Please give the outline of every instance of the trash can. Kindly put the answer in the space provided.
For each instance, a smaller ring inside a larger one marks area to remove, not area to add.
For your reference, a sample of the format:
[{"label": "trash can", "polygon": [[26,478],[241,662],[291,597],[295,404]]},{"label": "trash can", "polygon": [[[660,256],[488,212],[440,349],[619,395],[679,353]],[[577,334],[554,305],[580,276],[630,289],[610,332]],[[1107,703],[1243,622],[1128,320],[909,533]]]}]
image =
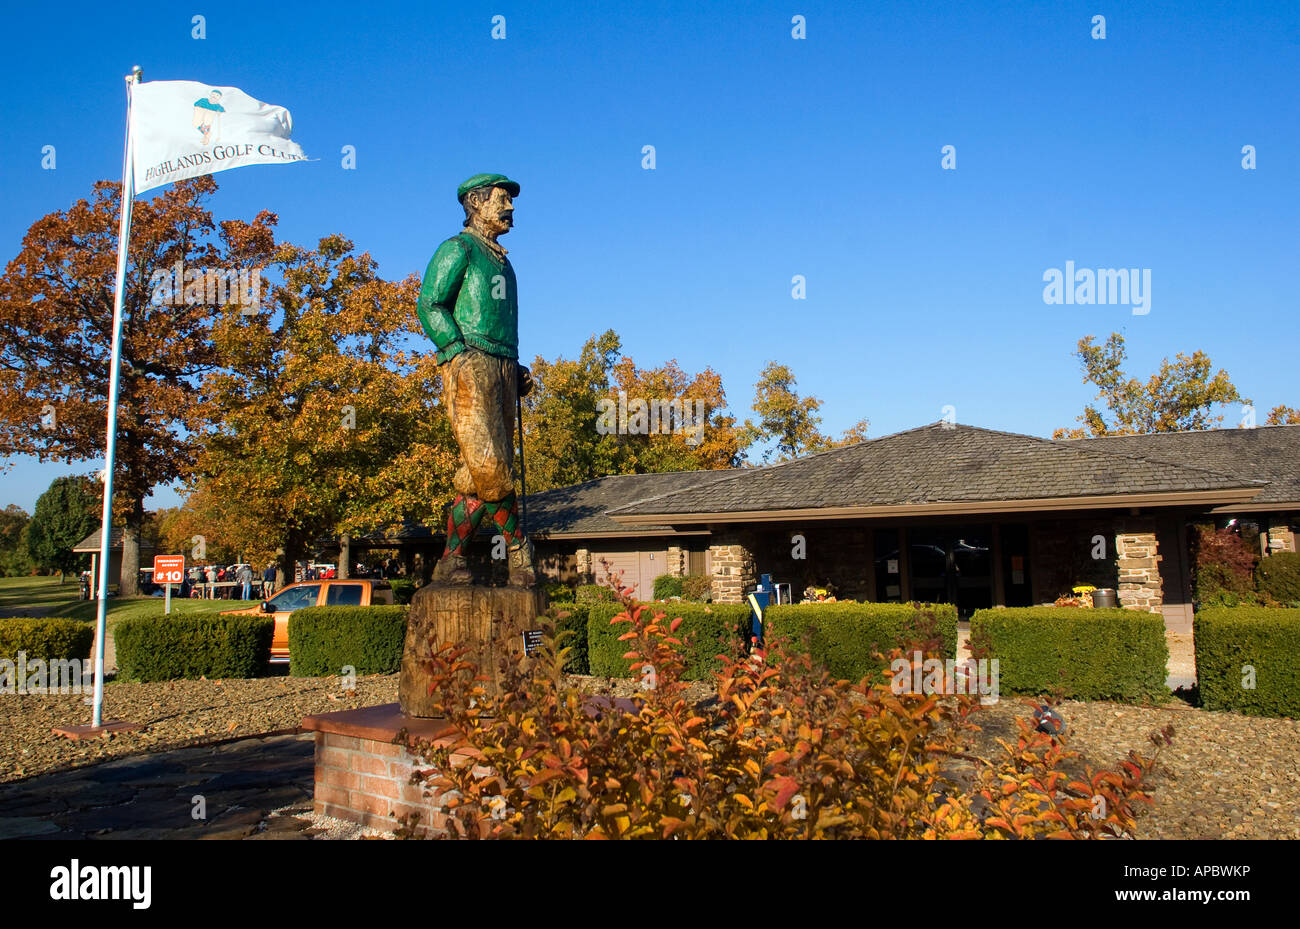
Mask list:
[{"label": "trash can", "polygon": [[1094,608],[1114,608],[1118,606],[1117,593],[1114,589],[1105,588],[1093,590],[1091,594]]}]

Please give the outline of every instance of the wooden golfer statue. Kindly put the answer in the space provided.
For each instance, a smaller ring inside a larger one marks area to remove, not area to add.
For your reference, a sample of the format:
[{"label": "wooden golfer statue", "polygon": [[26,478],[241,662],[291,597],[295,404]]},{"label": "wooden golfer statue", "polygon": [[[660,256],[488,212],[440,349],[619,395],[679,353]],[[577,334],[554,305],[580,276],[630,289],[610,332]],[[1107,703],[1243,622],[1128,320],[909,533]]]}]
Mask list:
[{"label": "wooden golfer statue", "polygon": [[473,581],[464,551],[485,517],[506,540],[510,587],[533,587],[536,582],[532,547],[522,530],[513,471],[513,437],[517,396],[527,395],[533,385],[528,369],[518,363],[518,309],[516,277],[498,238],[513,227],[513,199],[520,191],[519,184],[500,174],[477,174],[461,184],[456,193],[465,213],[464,231],[442,243],[433,255],[424,277],[416,311],[425,331],[437,347],[445,403],[460,452],[460,463],[454,477],[455,496],[448,516],[446,549],[432,576],[437,584],[468,585]]}]

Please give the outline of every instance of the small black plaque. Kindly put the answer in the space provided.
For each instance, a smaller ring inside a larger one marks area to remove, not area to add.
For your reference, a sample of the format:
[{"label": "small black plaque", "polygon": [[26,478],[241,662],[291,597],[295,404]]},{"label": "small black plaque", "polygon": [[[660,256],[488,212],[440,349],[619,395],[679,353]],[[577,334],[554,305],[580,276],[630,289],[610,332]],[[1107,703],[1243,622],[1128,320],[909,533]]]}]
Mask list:
[{"label": "small black plaque", "polygon": [[522,633],[524,641],[525,656],[530,656],[542,646],[543,642],[544,631],[540,629],[534,630],[527,630]]}]

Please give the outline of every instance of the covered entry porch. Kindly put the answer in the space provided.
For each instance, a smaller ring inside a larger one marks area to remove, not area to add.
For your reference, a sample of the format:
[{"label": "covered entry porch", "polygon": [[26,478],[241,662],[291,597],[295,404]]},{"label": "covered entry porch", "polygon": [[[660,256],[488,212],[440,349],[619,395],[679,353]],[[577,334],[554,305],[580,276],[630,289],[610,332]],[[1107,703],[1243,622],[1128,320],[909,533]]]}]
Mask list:
[{"label": "covered entry porch", "polygon": [[984,607],[1050,604],[1079,585],[1116,589],[1122,607],[1164,613],[1169,631],[1191,631],[1192,597],[1185,511],[1167,511],[1150,513],[1081,511],[974,515],[964,518],[938,516],[782,526],[716,527],[712,539],[716,551],[729,558],[713,557],[713,564],[739,564],[743,579],[719,575],[715,587],[724,591],[751,587],[759,574],[770,574],[775,582],[789,583],[797,599],[806,587],[828,587],[837,598],[882,602],[924,601],[954,604],[963,620]]}]

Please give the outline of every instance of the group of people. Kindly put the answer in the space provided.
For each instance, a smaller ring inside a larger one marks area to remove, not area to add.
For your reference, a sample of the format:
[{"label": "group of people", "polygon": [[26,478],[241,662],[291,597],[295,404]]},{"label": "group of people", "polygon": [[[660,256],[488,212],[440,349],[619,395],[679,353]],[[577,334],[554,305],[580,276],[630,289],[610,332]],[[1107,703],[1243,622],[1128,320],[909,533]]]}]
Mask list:
[{"label": "group of people", "polygon": [[[278,565],[271,561],[259,576],[249,563],[223,567],[215,564],[188,567],[184,580],[174,594],[182,598],[205,598],[250,600],[255,598],[268,599],[276,592]],[[390,559],[374,567],[357,564],[351,573],[353,577],[389,578],[402,576],[404,572],[396,559]],[[296,572],[298,581],[333,580],[339,576],[335,565],[300,564]],[[152,592],[149,588],[156,587],[142,572],[142,590],[147,593]]]},{"label": "group of people", "polygon": [[[255,585],[259,596],[266,597],[272,593],[275,585],[275,565],[271,564],[258,582],[251,565],[243,564],[224,567],[211,565],[190,567],[181,588],[180,596],[193,598],[252,599]],[[235,593],[236,587],[240,594],[236,597]]]}]

